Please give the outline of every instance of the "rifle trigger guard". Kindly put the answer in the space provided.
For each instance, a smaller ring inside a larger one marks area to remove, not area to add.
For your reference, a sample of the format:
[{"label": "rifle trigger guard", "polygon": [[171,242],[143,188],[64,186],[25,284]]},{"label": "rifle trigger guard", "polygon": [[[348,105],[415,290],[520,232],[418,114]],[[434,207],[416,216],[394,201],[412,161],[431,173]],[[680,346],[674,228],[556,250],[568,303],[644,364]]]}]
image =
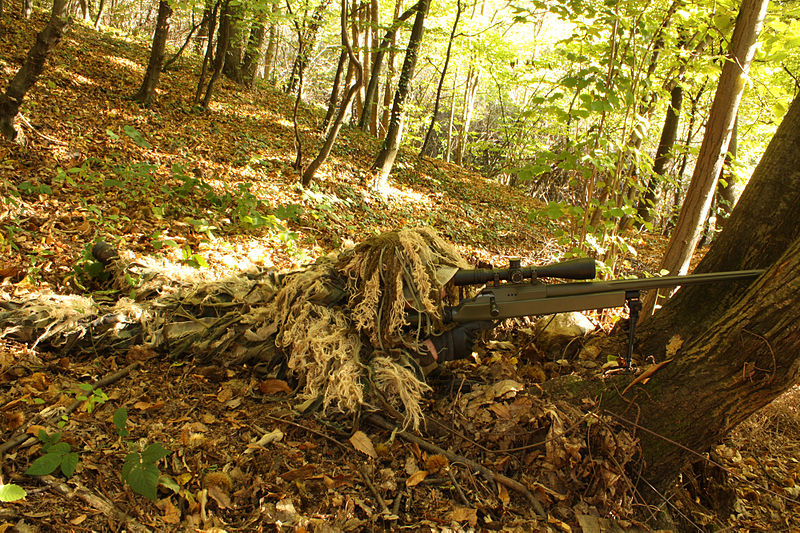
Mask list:
[{"label": "rifle trigger guard", "polygon": [[640,298],[640,290],[633,290],[631,291],[626,291],[625,295],[626,303],[629,309],[629,339],[627,353],[626,357],[627,371],[632,371],[632,360],[634,345],[636,324],[638,321],[639,313],[642,308],[642,304]]}]

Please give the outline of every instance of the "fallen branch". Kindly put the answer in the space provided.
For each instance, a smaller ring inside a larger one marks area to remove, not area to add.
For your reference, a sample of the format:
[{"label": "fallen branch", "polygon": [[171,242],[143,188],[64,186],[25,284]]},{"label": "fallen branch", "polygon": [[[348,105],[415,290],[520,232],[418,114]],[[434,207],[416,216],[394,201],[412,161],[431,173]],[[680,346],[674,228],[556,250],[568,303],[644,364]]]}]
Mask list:
[{"label": "fallen branch", "polygon": [[112,502],[103,496],[94,493],[82,485],[76,482],[76,486],[74,489],[65,483],[59,481],[51,476],[42,476],[40,480],[54,490],[67,498],[77,497],[95,510],[102,512],[105,516],[118,522],[124,524],[124,528],[129,531],[135,533],[149,533],[151,530],[129,515],[120,509]]},{"label": "fallen branch", "polygon": [[[29,439],[36,440],[27,431],[39,421],[35,417],[22,432],[0,445],[0,457],[4,456],[8,451],[20,445]],[[137,361],[123,368],[117,372],[97,381],[93,384],[89,394],[98,388],[106,386],[115,382],[127,375],[132,371],[140,366],[141,362]],[[63,411],[58,410],[53,414],[43,420],[43,424],[48,425],[54,423],[63,416],[68,415],[73,412],[85,402],[85,400],[76,400]]]},{"label": "fallen branch", "polygon": [[460,462],[479,472],[487,479],[523,495],[533,507],[539,518],[543,519],[547,517],[546,513],[541,503],[531,491],[518,481],[492,471],[486,467],[472,460],[441,448],[407,431],[400,430],[393,426],[382,417],[376,414],[372,414],[367,417],[367,421],[385,430],[392,431],[397,435],[410,442],[415,443],[429,452],[446,456],[452,462]]}]

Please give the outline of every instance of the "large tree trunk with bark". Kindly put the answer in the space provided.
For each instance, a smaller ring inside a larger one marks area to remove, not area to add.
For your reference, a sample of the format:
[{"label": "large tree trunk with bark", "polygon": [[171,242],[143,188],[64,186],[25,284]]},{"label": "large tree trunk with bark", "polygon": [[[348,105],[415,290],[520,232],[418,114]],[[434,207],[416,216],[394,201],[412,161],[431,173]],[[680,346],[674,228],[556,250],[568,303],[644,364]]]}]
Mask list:
[{"label": "large tree trunk with bark", "polygon": [[544,385],[552,393],[569,391],[575,397],[595,396],[602,398],[601,407],[635,429],[641,441],[645,467],[641,478],[661,492],[670,487],[687,461],[715,446],[730,429],[795,384],[800,376],[800,321],[796,320],[800,297],[800,161],[800,97],[794,101],[723,230],[695,272],[765,268],[765,273],[753,283],[720,283],[683,287],[662,309],[644,323],[638,332],[640,360],[653,356],[662,362],[668,344],[680,347],[648,381],[625,389],[632,377],[623,375],[603,382],[559,380]]},{"label": "large tree trunk with bark", "polygon": [[148,106],[152,101],[159,79],[164,61],[167,37],[169,32],[169,19],[173,12],[172,8],[167,0],[160,0],[159,5],[157,19],[150,56],[147,69],[141,86],[137,93],[132,96],[133,100]]},{"label": "large tree trunk with bark", "polygon": [[743,0],[731,41],[729,54],[723,67],[719,83],[711,109],[706,130],[690,185],[678,221],[662,261],[662,268],[673,274],[685,273],[698,241],[713,198],[713,193],[726,155],[732,129],[744,88],[745,82],[756,48],[756,43],[766,12],[768,0]]},{"label": "large tree trunk with bark", "polygon": [[18,133],[14,125],[14,121],[19,112],[19,108],[25,95],[38,79],[50,54],[59,41],[71,22],[66,13],[67,0],[55,0],[53,6],[50,19],[44,29],[37,35],[35,43],[28,53],[23,64],[9,84],[5,92],[0,95],[0,134],[9,139],[15,139]]},{"label": "large tree trunk with bark", "polygon": [[381,149],[372,168],[378,171],[375,185],[380,189],[387,184],[389,176],[399,149],[402,127],[402,117],[411,82],[414,72],[419,48],[421,44],[424,31],[424,23],[430,4],[430,0],[421,0],[418,4],[415,19],[401,72],[398,88],[395,95],[387,134]]}]

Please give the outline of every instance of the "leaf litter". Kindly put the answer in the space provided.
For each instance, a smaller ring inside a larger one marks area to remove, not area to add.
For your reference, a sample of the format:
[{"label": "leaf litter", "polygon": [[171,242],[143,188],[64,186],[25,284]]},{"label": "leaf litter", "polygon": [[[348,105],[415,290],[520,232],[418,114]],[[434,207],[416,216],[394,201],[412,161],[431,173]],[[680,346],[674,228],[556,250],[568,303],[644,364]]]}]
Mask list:
[{"label": "leaf litter", "polygon": [[[390,431],[343,416],[321,416],[311,404],[304,415],[293,409],[298,393],[283,379],[261,376],[246,366],[221,367],[188,357],[166,360],[137,344],[121,355],[100,351],[77,357],[0,340],[0,421],[4,435],[23,437],[22,443],[5,451],[2,480],[26,487],[28,498],[0,508],[0,528],[173,530],[248,531],[278,526],[298,531],[363,530],[402,528],[434,530],[502,529],[511,531],[633,528],[630,467],[636,465],[636,437],[593,411],[540,397],[534,383],[559,375],[596,373],[603,355],[579,346],[537,351],[533,329],[499,329],[477,347],[477,360],[454,363],[449,391],[424,396],[425,438],[525,484],[547,512],[538,517],[524,497],[439,453],[430,452]],[[450,165],[402,154],[391,197],[373,193],[359,168],[368,168],[377,142],[357,131],[348,131],[311,191],[299,190],[291,164],[291,98],[268,89],[244,92],[225,81],[207,116],[194,112],[186,102],[194,81],[187,69],[164,74],[155,108],[144,110],[125,99],[139,83],[147,47],[77,25],[65,38],[22,110],[36,128],[59,143],[32,136],[29,146],[0,145],[0,186],[7,201],[0,204],[0,274],[5,289],[16,293],[52,289],[54,296],[102,288],[81,276],[86,248],[101,237],[136,255],[201,268],[213,279],[262,267],[297,268],[344,244],[405,225],[434,225],[468,261],[501,264],[516,255],[528,263],[545,263],[558,254],[544,227],[530,226],[525,215],[537,202]],[[726,474],[703,472],[675,503],[698,524],[747,530],[797,529],[798,466],[795,447],[799,426],[794,392],[742,426],[711,454]],[[119,476],[131,442],[162,445],[171,452],[158,465],[163,478],[153,502],[133,492]],[[42,453],[38,430],[59,431],[80,459],[70,480],[38,480],[21,473]],[[43,17],[37,13],[32,23],[7,24],[0,57],[21,59]],[[101,389],[105,396],[65,414],[87,385],[133,364],[135,369]],[[306,107],[299,114],[304,135],[313,136],[320,117]],[[128,406],[125,440],[115,431],[115,409]],[[15,69],[14,59],[0,63],[5,78]]]}]

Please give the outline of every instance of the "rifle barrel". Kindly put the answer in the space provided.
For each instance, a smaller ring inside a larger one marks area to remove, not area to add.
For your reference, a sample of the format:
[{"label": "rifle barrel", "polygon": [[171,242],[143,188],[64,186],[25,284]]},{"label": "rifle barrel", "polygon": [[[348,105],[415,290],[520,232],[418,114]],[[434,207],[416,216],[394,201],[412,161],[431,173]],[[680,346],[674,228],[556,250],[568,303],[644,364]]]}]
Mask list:
[{"label": "rifle barrel", "polygon": [[591,292],[608,292],[618,290],[624,290],[629,291],[655,289],[723,281],[743,280],[757,277],[762,274],[764,270],[744,270],[713,273],[706,273],[681,276],[669,276],[624,280],[615,280],[602,282],[579,282],[547,285],[547,297],[575,295]]}]

